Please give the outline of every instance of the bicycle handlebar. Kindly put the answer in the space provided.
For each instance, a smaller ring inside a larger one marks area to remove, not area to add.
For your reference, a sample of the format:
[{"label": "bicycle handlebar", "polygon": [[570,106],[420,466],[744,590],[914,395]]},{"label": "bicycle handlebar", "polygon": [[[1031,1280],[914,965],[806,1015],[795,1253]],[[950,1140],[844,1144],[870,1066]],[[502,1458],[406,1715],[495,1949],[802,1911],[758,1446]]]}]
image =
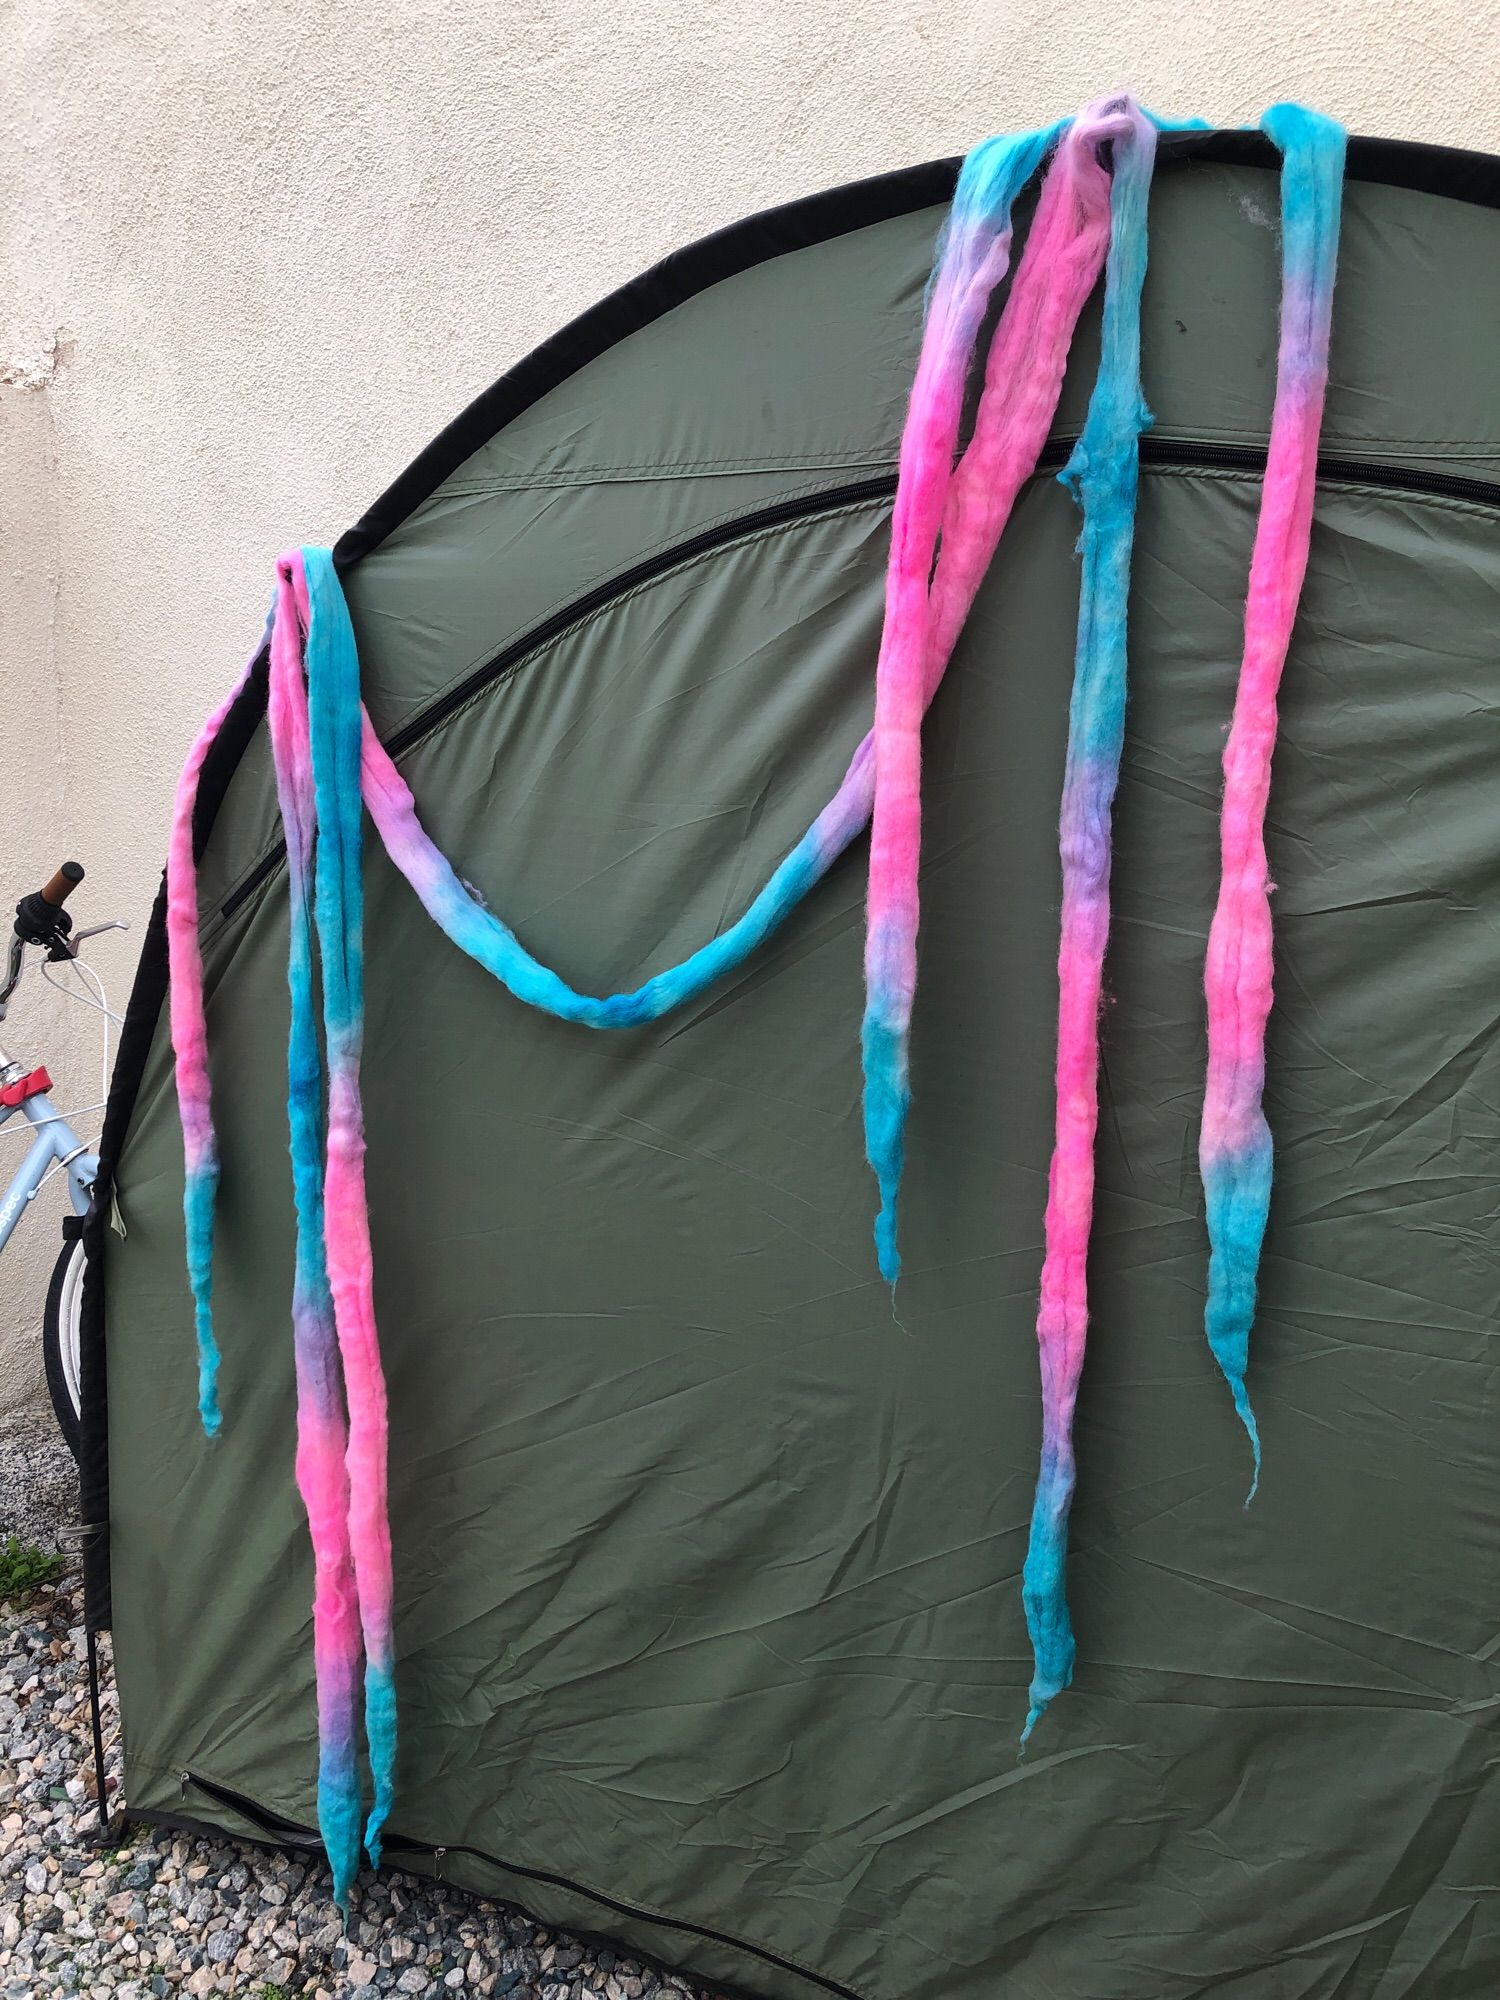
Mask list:
[{"label": "bicycle handlebar", "polygon": [[66,942],[73,921],[63,907],[65,900],[84,877],[85,870],[76,861],[64,862],[42,889],[22,898],[16,906],[14,935],[24,943],[46,948],[50,959],[59,960],[73,955]]},{"label": "bicycle handlebar", "polygon": [[41,900],[53,908],[60,909],[72,892],[85,877],[85,869],[75,861],[65,861],[39,892]]}]

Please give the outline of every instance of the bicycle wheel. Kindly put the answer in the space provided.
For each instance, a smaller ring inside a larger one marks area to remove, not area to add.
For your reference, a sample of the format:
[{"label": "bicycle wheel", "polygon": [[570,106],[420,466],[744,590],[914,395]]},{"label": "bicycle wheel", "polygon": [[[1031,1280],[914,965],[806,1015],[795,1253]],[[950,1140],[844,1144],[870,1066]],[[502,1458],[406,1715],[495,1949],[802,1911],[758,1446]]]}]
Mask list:
[{"label": "bicycle wheel", "polygon": [[79,1451],[81,1402],[80,1371],[80,1313],[86,1257],[81,1238],[65,1241],[53,1271],[48,1291],[43,1321],[43,1352],[48,1391],[59,1428],[75,1459]]}]

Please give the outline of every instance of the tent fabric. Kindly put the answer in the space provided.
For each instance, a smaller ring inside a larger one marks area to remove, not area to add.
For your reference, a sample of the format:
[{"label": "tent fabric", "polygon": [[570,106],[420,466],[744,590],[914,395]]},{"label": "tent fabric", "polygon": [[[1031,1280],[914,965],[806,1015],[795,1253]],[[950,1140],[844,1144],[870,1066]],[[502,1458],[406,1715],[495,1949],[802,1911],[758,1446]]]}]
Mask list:
[{"label": "tent fabric", "polygon": [[[1030,1664],[1018,1588],[1037,1447],[1035,1308],[1052,1118],[1058,807],[1077,604],[1076,510],[1051,478],[1025,492],[927,723],[923,917],[899,1319],[870,1256],[856,1054],[864,870],[848,855],[756,958],[677,1017],[606,1039],[516,1006],[439,935],[379,851],[368,856],[365,1094],[377,1296],[389,1393],[402,1746],[388,1855],[768,1999],[1452,1999],[1495,1990],[1500,1481],[1495,1440],[1498,830],[1490,780],[1500,706],[1500,409],[1492,352],[1500,289],[1494,162],[1353,143],[1312,554],[1285,680],[1270,818],[1278,955],[1267,1105],[1279,1151],[1252,1377],[1267,1463],[1247,1513],[1243,1439],[1202,1338],[1203,1220],[1195,1160],[1203,1065],[1202,953],[1216,886],[1219,779],[1274,373],[1277,177],[1258,141],[1169,137],[1152,202],[1142,361],[1156,424],[1145,452],[1131,608],[1132,693],[1117,819],[1095,1235],[1070,1584],[1081,1657],[1074,1688],[1016,1758]],[[340,546],[369,705],[443,851],[531,946],[579,985],[622,987],[674,961],[733,917],[830,793],[870,717],[894,460],[948,168],[939,164],[757,219],[629,288],[479,401]],[[94,1620],[113,1619],[132,1812],[299,1840],[314,1823],[309,1557],[292,1475],[291,1200],[284,1131],[286,909],[259,681],[223,745],[201,812],[204,953],[223,1170],[217,1278],[225,1432],[198,1434],[181,1234],[181,1162],[156,936],[148,942],[112,1097],[90,1285],[86,1491]],[[1081,334],[1049,455],[1060,464],[1094,376],[1093,325]]]}]

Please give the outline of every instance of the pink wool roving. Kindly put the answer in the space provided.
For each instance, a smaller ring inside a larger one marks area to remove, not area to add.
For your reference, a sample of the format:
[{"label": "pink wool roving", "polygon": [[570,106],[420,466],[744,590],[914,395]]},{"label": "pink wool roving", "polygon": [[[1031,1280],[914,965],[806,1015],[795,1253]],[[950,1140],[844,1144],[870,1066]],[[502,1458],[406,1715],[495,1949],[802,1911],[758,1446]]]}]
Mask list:
[{"label": "pink wool roving", "polygon": [[921,723],[1023,482],[1033,471],[1055,411],[1075,324],[1102,266],[1108,239],[1110,179],[1099,150],[1131,129],[1127,100],[1113,97],[1081,114],[1064,133],[1043,187],[1022,263],[992,344],[974,433],[955,471],[951,461],[960,418],[963,369],[948,356],[949,325],[939,316],[930,320],[904,431],[887,582],[885,619],[876,672],[874,779],[865,958],[866,1004],[862,1033],[866,1150],[881,1193],[875,1235],[881,1272],[892,1285],[900,1274],[897,1215],[909,1097],[908,1037],[916,982],[919,906]]},{"label": "pink wool roving", "polygon": [[213,1330],[212,1309],[214,1216],[219,1176],[218,1154],[213,1124],[201,953],[194,821],[202,766],[263,654],[271,628],[270,616],[260,644],[229,693],[207,719],[189,751],[174,798],[166,870],[166,930],[169,976],[169,1014],[179,1112],[184,1144],[184,1213],[186,1258],[193,1297],[198,1360],[198,1398],[201,1421],[207,1435],[217,1434],[221,1420],[218,1393],[219,1351]]},{"label": "pink wool roving", "polygon": [[1316,113],[1286,103],[1267,112],[1262,127],[1282,152],[1283,289],[1275,403],[1245,611],[1243,655],[1223,769],[1220,888],[1206,956],[1208,1062],[1199,1154],[1211,1248],[1205,1330],[1252,1445],[1252,1498],[1260,1474],[1260,1440],[1245,1381],[1273,1172],[1271,1131],[1263,1109],[1265,1038],[1273,987],[1272,923],[1264,825],[1278,721],[1278,692],[1307,565],[1319,439],[1327,381],[1345,149],[1343,128]]},{"label": "pink wool roving", "polygon": [[1129,136],[1115,143],[1111,233],[1101,331],[1101,360],[1084,428],[1061,479],[1074,490],[1084,516],[1079,617],[1060,823],[1062,902],[1059,948],[1054,1150],[1050,1170],[1037,1333],[1042,1393],[1042,1450],[1023,1578],[1023,1602],[1035,1660],[1024,1739],[1072,1675],[1074,1645],[1065,1587],[1067,1526],[1074,1490],[1073,1416],[1084,1360],[1089,1314],[1087,1259],[1092,1230],[1099,1057],[1099,1020],[1110,915],[1111,820],[1124,740],[1127,656],[1127,596],[1135,518],[1140,435],[1150,421],[1140,382],[1140,303],[1147,262],[1147,206],[1155,155],[1155,129],[1137,112]]},{"label": "pink wool roving", "polygon": [[357,1691],[362,1652],[358,1586],[351,1543],[347,1418],[326,1247],[321,1122],[325,1079],[317,1026],[313,903],[317,813],[302,653],[305,588],[297,558],[279,564],[276,610],[269,648],[268,723],[287,853],[289,920],[288,1122],[297,1227],[291,1310],[297,1401],[296,1477],[308,1520],[314,1567],[314,1660],[319,1722],[318,1822],[333,1875],[335,1901],[343,1908],[359,1862],[361,1805],[357,1765]]},{"label": "pink wool roving", "polygon": [[328,1068],[322,1228],[324,1252],[347,1409],[348,1538],[364,1649],[365,1735],[374,1794],[363,1838],[372,1862],[379,1863],[382,1831],[393,1799],[397,1729],[394,1672],[392,1557],[387,1501],[387,1398],[373,1306],[373,1266],[365,1185],[360,1063],[363,1034],[363,912],[361,740],[365,714],[360,700],[358,659],[348,608],[331,566],[294,551],[282,561],[293,587],[306,676],[307,730],[315,810],[314,902]]}]

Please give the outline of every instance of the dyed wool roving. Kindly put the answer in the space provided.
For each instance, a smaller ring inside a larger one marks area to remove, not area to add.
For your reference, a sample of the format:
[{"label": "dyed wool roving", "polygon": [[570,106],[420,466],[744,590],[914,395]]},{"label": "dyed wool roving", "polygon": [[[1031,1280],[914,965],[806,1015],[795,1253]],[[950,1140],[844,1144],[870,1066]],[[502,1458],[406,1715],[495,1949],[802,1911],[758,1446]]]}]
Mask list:
[{"label": "dyed wool roving", "polygon": [[[297,1473],[315,1557],[314,1631],[320,1734],[318,1819],[345,1907],[361,1842],[355,1693],[363,1657],[365,1739],[374,1790],[363,1841],[374,1863],[394,1791],[396,1727],[385,1390],[374,1317],[359,1075],[363,1014],[362,801],[390,856],[440,927],[521,1001],[598,1030],[654,1021],[682,1004],[756,950],[868,823],[872,824],[863,1042],[865,1146],[879,1185],[878,1262],[888,1283],[900,1273],[896,1223],[908,1101],[907,1046],[915,985],[920,835],[920,728],[1010,513],[1048,437],[1078,316],[1106,267],[1101,363],[1084,430],[1062,476],[1083,510],[1080,616],[1061,819],[1063,889],[1055,1134],[1038,1327],[1043,1396],[1042,1458],[1022,1592],[1035,1660],[1026,1735],[1072,1673],[1074,1647],[1064,1590],[1067,1520],[1074,1487],[1072,1420],[1084,1354],[1097,1102],[1098,1019],[1109,918],[1110,823],[1125,729],[1127,597],[1142,428],[1139,315],[1156,122],[1118,96],[1062,126],[985,142],[965,160],[929,290],[926,328],[901,449],[872,730],[856,749],[837,792],[737,921],[691,956],[626,993],[579,994],[473,897],[421,827],[413,797],[363,711],[353,630],[329,551],[306,548],[282,558],[269,640],[268,711],[290,886],[288,1121],[298,1230],[291,1313],[298,1397]],[[1260,1099],[1270,969],[1263,822],[1278,682],[1305,565],[1328,338],[1343,141],[1337,126],[1280,106],[1265,123],[1284,155],[1285,273],[1276,412],[1247,610],[1245,659],[1225,767],[1224,877],[1208,960],[1210,1064],[1202,1143],[1212,1249],[1208,1336],[1248,1424],[1243,1377],[1271,1164]],[[184,1209],[205,1431],[220,1428],[212,1305],[213,1212],[219,1171],[211,1117],[193,823],[201,765],[246,677],[193,744],[177,793],[167,865],[171,1020],[185,1148]],[[1050,153],[1033,220],[989,349],[971,438],[958,452],[964,396],[986,312],[1009,263],[1013,204]],[[323,993],[320,1047],[314,959]]]},{"label": "dyed wool roving", "polygon": [[[1126,617],[1140,434],[1149,422],[1139,379],[1139,305],[1146,264],[1146,206],[1152,148],[1144,133],[1117,159],[1100,369],[1083,434],[1062,479],[1075,487],[1084,511],[1079,629],[1061,817],[1062,903],[1055,1134],[1038,1327],[1043,1393],[1043,1451],[1022,1584],[1035,1665],[1023,1743],[1053,1697],[1071,1682],[1075,1650],[1065,1586],[1067,1524],[1075,1483],[1072,1425],[1088,1325],[1087,1256],[1092,1224],[1100,1003],[1109,918],[1110,818],[1123,744],[1126,680]],[[1283,301],[1276,401],[1246,609],[1246,646],[1225,760],[1221,887],[1208,950],[1209,1064],[1200,1149],[1211,1250],[1207,1335],[1251,1440],[1257,1480],[1261,1449],[1244,1382],[1272,1173],[1271,1139],[1261,1107],[1265,1028],[1271,1000],[1271,934],[1263,830],[1279,683],[1305,572],[1328,350],[1345,140],[1341,127],[1294,105],[1269,110],[1262,126],[1283,154]]]},{"label": "dyed wool roving", "polygon": [[274,606],[260,643],[228,695],[209,716],[190,749],[176,791],[170,828],[166,874],[166,928],[169,970],[169,1016],[179,1111],[184,1143],[184,1211],[186,1258],[193,1298],[198,1359],[198,1398],[201,1422],[208,1436],[217,1434],[221,1420],[217,1391],[219,1353],[212,1325],[213,1243],[219,1164],[212,1118],[199,922],[194,816],[202,764],[269,642]]},{"label": "dyed wool roving", "polygon": [[307,678],[309,728],[317,829],[315,903],[328,1067],[324,1234],[348,1416],[349,1535],[365,1654],[365,1732],[374,1796],[363,1839],[372,1862],[379,1865],[380,1835],[393,1797],[396,1739],[391,1550],[387,1502],[387,1431],[386,1394],[374,1314],[359,1069],[363,1034],[363,886],[359,667],[351,619],[331,562],[307,567],[293,558],[293,577],[308,653],[321,667]]},{"label": "dyed wool roving", "polygon": [[1071,1681],[1074,1645],[1065,1592],[1067,1523],[1075,1482],[1072,1425],[1088,1326],[1087,1258],[1092,1221],[1103,966],[1110,919],[1111,818],[1124,740],[1126,692],[1126,614],[1139,468],[1139,436],[1151,421],[1140,383],[1140,304],[1147,259],[1147,206],[1155,152],[1155,130],[1138,114],[1128,141],[1116,144],[1112,198],[1113,226],[1106,273],[1099,370],[1081,436],[1060,478],[1074,491],[1082,510],[1080,609],[1060,820],[1062,884],[1055,1121],[1037,1332],[1042,1386],[1042,1452],[1023,1578],[1023,1600],[1035,1663],[1023,1743],[1051,1699]]},{"label": "dyed wool roving", "polygon": [[343,1907],[359,1861],[361,1804],[356,1761],[356,1690],[362,1648],[357,1588],[350,1538],[348,1437],[333,1297],[328,1276],[321,1121],[324,1080],[314,997],[313,878],[317,817],[301,640],[307,594],[298,557],[279,564],[275,620],[271,636],[267,702],[274,771],[286,842],[289,910],[288,1122],[296,1222],[292,1323],[297,1399],[296,1477],[306,1513],[314,1561],[314,1655],[319,1727],[318,1819],[333,1876],[335,1898]]},{"label": "dyed wool roving", "polygon": [[[875,795],[872,814],[865,966],[867,998],[862,1032],[866,1150],[881,1192],[875,1239],[881,1272],[892,1285],[900,1273],[897,1214],[909,1096],[908,1037],[915,988],[920,836],[920,725],[1021,486],[1034,469],[1056,405],[1074,327],[1104,258],[1108,234],[1109,178],[1100,161],[1100,147],[1128,130],[1128,118],[1118,100],[1085,112],[1065,133],[1040,197],[1023,264],[992,344],[974,433],[956,470],[952,468],[969,349],[948,338],[945,318],[930,318],[903,438],[874,704]],[[1024,283],[1029,267],[1046,281],[1036,288]],[[933,303],[945,297],[941,273]]]},{"label": "dyed wool roving", "polygon": [[1244,647],[1231,727],[1223,758],[1220,889],[1206,958],[1208,1061],[1199,1155],[1211,1252],[1204,1328],[1253,1448],[1252,1498],[1260,1475],[1261,1449],[1245,1380],[1273,1171],[1272,1138],[1263,1109],[1266,1028],[1272,1000],[1272,930],[1264,823],[1278,719],[1277,697],[1307,563],[1317,455],[1327,380],[1345,149],[1344,129],[1316,113],[1288,103],[1268,111],[1262,127],[1282,153],[1282,303],[1275,403],[1245,611]]}]

